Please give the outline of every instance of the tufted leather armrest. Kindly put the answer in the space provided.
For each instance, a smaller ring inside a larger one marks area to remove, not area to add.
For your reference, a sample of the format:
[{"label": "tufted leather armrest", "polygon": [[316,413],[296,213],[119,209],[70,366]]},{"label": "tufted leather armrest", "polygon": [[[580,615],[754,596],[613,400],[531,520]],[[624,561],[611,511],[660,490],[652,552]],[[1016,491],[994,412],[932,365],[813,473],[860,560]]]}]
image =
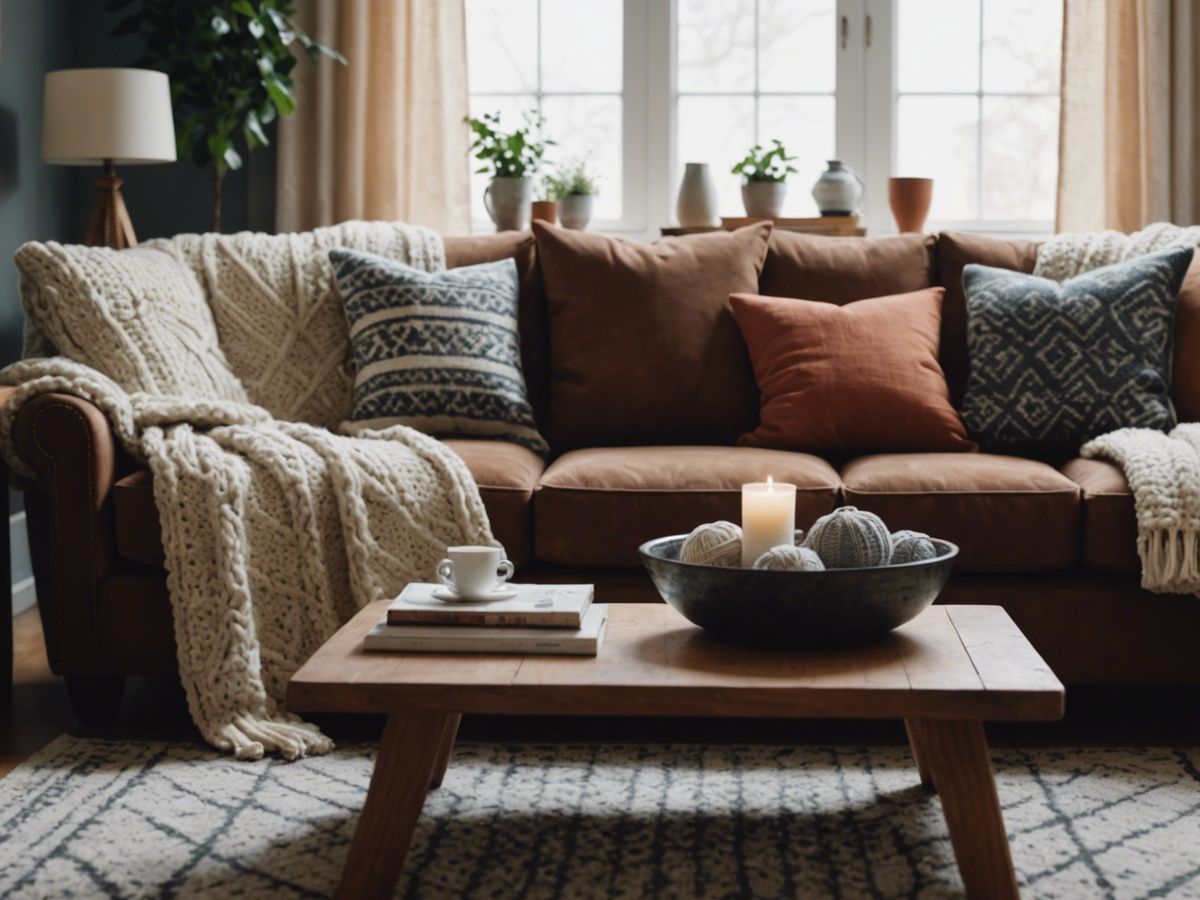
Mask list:
[{"label": "tufted leather armrest", "polygon": [[16,453],[36,472],[36,481],[26,499],[26,511],[39,601],[51,665],[56,672],[102,674],[112,667],[98,638],[100,632],[98,600],[100,583],[112,573],[116,562],[111,492],[122,460],[106,416],[92,402],[64,393],[45,393],[32,398],[18,411],[12,430]]}]

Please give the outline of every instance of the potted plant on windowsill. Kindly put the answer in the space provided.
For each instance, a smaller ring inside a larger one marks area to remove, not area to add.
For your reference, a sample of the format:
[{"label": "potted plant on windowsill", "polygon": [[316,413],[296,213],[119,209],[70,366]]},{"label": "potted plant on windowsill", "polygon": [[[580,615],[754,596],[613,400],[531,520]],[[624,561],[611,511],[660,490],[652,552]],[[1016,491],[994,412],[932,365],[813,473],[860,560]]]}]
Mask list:
[{"label": "potted plant on windowsill", "polygon": [[473,135],[470,150],[482,165],[476,173],[493,175],[484,194],[484,206],[498,231],[525,229],[529,225],[534,179],[547,146],[554,142],[541,139],[542,120],[535,112],[527,112],[522,126],[507,133],[500,130],[500,117],[498,113],[486,113],[477,118],[469,117],[465,120]]},{"label": "potted plant on windowsill", "polygon": [[562,227],[575,230],[585,230],[593,215],[594,200],[598,193],[598,178],[588,170],[586,162],[579,161],[546,176],[545,182],[547,195],[559,203],[559,216]]},{"label": "potted plant on windowsill", "polygon": [[776,218],[781,214],[786,196],[788,175],[798,171],[791,163],[797,158],[788,154],[781,141],[774,139],[770,148],[765,150],[761,145],[755,144],[743,159],[733,166],[731,173],[743,176],[742,195],[747,216]]}]

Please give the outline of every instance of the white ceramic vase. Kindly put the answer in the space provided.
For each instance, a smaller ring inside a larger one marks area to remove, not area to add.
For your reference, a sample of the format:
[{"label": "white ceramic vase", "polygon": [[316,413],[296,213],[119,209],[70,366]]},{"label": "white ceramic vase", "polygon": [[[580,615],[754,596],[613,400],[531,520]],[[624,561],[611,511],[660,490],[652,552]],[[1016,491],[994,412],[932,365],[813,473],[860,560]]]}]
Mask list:
[{"label": "white ceramic vase", "polygon": [[484,191],[484,204],[489,216],[496,226],[497,231],[522,230],[529,226],[533,191],[533,179],[527,176],[522,177],[494,177]]},{"label": "white ceramic vase", "polygon": [[861,178],[850,168],[838,160],[829,160],[827,169],[820,177],[813,188],[812,195],[822,216],[848,216],[856,214],[863,196],[864,188]]},{"label": "white ceramic vase", "polygon": [[570,194],[560,199],[559,214],[559,221],[563,228],[574,230],[585,230],[592,217],[595,196],[591,194]]},{"label": "white ceramic vase", "polygon": [[677,197],[676,214],[681,227],[717,227],[720,223],[717,211],[717,191],[708,163],[685,163],[685,170]]},{"label": "white ceramic vase", "polygon": [[787,182],[775,181],[748,181],[743,184],[741,189],[743,202],[747,216],[776,218],[781,215],[787,192]]}]

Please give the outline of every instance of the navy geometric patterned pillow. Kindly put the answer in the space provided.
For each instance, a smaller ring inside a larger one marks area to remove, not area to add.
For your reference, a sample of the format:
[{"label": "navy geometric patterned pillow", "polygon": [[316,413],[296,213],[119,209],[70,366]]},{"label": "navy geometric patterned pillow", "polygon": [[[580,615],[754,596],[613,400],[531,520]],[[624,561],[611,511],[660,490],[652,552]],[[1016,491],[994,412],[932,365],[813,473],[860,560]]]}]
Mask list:
[{"label": "navy geometric patterned pillow", "polygon": [[1085,440],[1121,427],[1142,427],[1168,431],[1176,422],[1170,396],[1173,325],[1178,292],[1193,255],[1193,247],[1175,248],[1084,273],[1061,283],[1018,272],[972,264],[965,267],[963,277],[968,317],[969,380],[960,412],[970,436],[986,449],[1017,452],[1076,453]]},{"label": "navy geometric patterned pillow", "polygon": [[354,371],[352,420],[380,428],[399,423],[434,436],[466,436],[511,441],[545,455],[549,449],[536,427],[521,367],[517,326],[518,272],[513,259],[429,273],[376,255],[338,248],[329,252],[349,327]]}]

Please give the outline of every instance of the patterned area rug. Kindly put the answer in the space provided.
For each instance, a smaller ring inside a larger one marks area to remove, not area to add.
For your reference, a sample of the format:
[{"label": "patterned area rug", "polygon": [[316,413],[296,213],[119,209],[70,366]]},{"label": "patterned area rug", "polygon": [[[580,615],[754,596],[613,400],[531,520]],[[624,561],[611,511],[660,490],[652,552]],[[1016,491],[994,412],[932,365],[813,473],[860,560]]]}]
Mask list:
[{"label": "patterned area rug", "polygon": [[[426,803],[398,897],[946,897],[962,891],[938,801],[919,787],[905,748],[848,749],[700,746],[464,746],[458,748],[444,784]],[[242,763],[186,745],[99,742],[62,737],[0,782],[0,896],[326,896],[333,891],[368,781],[373,749],[360,745],[301,762]],[[1093,750],[997,751],[998,784],[1023,893],[1028,897],[1200,897],[1200,750]]]}]

